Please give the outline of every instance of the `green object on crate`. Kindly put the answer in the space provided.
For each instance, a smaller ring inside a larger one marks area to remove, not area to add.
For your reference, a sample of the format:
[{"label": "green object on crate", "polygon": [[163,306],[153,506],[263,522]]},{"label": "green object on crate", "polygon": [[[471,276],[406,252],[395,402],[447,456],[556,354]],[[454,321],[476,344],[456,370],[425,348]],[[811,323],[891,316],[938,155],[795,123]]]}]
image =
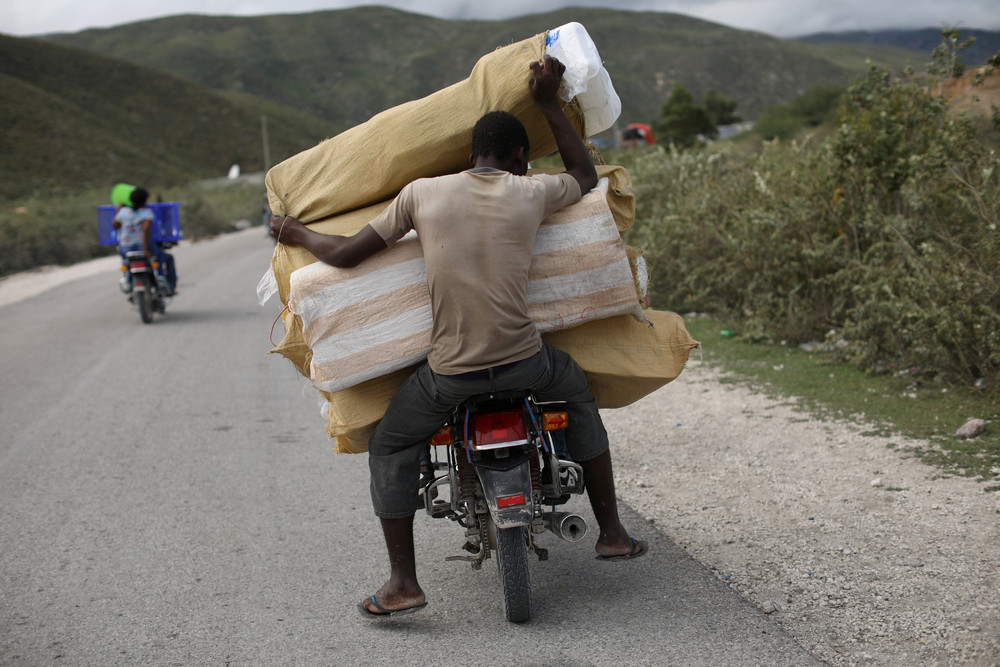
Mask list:
[{"label": "green object on crate", "polygon": [[114,206],[125,205],[131,205],[131,194],[136,188],[136,186],[123,183],[118,183],[111,189],[111,201]]}]

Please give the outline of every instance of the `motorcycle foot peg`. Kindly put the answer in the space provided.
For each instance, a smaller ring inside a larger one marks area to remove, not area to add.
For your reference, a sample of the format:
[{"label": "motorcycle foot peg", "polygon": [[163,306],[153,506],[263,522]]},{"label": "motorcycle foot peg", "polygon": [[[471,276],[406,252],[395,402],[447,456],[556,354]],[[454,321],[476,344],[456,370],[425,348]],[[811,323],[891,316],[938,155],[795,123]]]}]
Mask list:
[{"label": "motorcycle foot peg", "polygon": [[442,501],[433,501],[432,507],[428,511],[432,518],[444,518],[448,516],[451,511],[451,508],[449,503]]},{"label": "motorcycle foot peg", "polygon": [[546,528],[564,540],[573,543],[580,541],[586,534],[588,529],[587,524],[584,518],[577,514],[568,512],[549,512],[542,515]]}]

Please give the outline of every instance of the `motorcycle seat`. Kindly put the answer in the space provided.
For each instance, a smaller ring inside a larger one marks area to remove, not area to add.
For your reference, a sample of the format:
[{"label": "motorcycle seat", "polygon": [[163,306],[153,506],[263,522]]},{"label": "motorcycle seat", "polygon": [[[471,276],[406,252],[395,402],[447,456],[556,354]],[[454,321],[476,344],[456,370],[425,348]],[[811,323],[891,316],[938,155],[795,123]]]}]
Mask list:
[{"label": "motorcycle seat", "polygon": [[487,409],[494,406],[510,405],[515,403],[520,404],[527,398],[531,396],[530,391],[524,390],[504,390],[500,391],[478,394],[470,397],[463,402],[462,407],[464,409],[474,407],[479,410]]}]

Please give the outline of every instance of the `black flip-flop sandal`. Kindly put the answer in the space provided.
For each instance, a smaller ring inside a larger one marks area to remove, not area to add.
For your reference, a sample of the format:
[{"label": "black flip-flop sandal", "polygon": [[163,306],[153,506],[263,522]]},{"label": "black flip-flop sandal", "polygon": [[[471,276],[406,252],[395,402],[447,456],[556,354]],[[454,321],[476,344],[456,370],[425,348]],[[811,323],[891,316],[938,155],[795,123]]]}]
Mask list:
[{"label": "black flip-flop sandal", "polygon": [[610,556],[597,555],[595,559],[605,561],[615,561],[635,559],[645,555],[648,551],[648,546],[646,542],[642,540],[637,540],[634,538],[630,538],[633,543],[632,549],[629,553]]},{"label": "black flip-flop sandal", "polygon": [[[427,602],[402,609],[396,610],[391,610],[387,609],[378,602],[373,594],[371,597],[359,603],[358,608],[362,616],[367,618],[378,619],[389,618],[413,613],[418,611],[427,606]],[[369,600],[379,610],[378,613],[369,610],[364,604]]]}]

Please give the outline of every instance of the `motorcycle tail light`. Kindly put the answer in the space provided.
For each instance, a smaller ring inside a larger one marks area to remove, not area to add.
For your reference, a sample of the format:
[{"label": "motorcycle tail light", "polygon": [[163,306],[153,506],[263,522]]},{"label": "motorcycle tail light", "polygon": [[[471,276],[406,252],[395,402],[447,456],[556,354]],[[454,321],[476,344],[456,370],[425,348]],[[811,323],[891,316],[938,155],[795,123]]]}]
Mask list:
[{"label": "motorcycle tail light", "polygon": [[430,441],[430,446],[450,445],[454,443],[451,426],[448,426],[443,427],[433,435]]},{"label": "motorcycle tail light", "polygon": [[548,412],[543,414],[543,427],[544,431],[562,430],[568,427],[568,414],[565,412]]},{"label": "motorcycle tail light", "polygon": [[527,431],[525,421],[521,410],[507,410],[505,411],[476,414],[472,419],[473,446],[479,448],[502,445],[524,444],[527,440]]},{"label": "motorcycle tail light", "polygon": [[513,495],[497,497],[497,505],[499,509],[511,507],[521,506],[525,505],[525,495],[522,493]]},{"label": "motorcycle tail light", "polygon": [[131,270],[145,270],[146,266],[145,262],[139,261],[131,262]]}]

